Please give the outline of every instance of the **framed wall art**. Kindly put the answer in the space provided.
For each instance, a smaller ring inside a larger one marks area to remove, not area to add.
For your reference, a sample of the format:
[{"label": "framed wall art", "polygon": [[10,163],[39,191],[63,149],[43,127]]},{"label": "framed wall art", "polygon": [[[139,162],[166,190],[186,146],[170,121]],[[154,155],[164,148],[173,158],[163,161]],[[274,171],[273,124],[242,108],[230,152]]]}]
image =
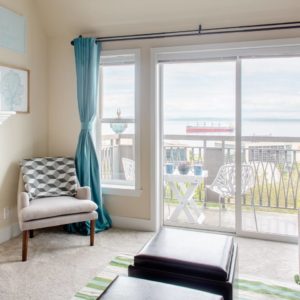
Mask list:
[{"label": "framed wall art", "polygon": [[18,113],[29,113],[29,70],[20,68],[12,67],[8,66],[0,65],[0,111],[14,111]]},{"label": "framed wall art", "polygon": [[19,15],[12,11],[4,7],[0,6],[0,47],[6,48],[11,50],[17,52],[24,54],[26,51],[26,17]]}]

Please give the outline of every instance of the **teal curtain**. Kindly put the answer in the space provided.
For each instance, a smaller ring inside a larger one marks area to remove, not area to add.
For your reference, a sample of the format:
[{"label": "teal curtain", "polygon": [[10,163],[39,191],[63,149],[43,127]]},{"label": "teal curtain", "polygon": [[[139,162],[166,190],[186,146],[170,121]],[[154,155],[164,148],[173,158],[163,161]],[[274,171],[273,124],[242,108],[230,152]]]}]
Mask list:
[{"label": "teal curtain", "polygon": [[[96,232],[102,231],[111,227],[111,219],[103,205],[102,198],[102,194],[100,182],[100,170],[96,152],[91,133],[92,126],[97,113],[98,99],[99,73],[99,68],[101,45],[93,38],[86,38],[78,37],[74,42],[75,57],[77,81],[77,99],[81,124],[81,130],[77,147],[75,159],[77,175],[81,186],[89,186],[91,189],[92,199],[98,206],[98,219],[95,228]],[[89,222],[82,222],[68,225],[66,229],[70,232],[78,232],[87,236],[90,232]]]}]

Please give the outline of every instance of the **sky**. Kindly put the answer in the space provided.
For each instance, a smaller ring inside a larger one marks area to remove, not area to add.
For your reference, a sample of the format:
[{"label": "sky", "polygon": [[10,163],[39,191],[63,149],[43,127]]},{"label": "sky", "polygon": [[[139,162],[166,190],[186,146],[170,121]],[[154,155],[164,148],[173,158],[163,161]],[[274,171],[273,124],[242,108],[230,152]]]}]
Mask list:
[{"label": "sky", "polygon": [[121,110],[121,116],[124,118],[134,118],[134,92],[135,88],[134,77],[134,65],[122,65],[120,66],[108,66],[102,67],[103,85],[100,89],[102,89],[103,97],[103,118],[116,118],[117,116],[116,112],[119,107]]},{"label": "sky", "polygon": [[[198,63],[165,64],[164,69],[164,104],[165,116],[167,119],[180,117],[185,118],[200,118],[204,115],[207,118],[230,118],[234,120],[235,108],[235,62],[218,61],[220,62]],[[285,119],[300,119],[300,58],[279,58],[265,59],[244,59],[242,62],[242,110],[243,118],[262,119],[272,119],[276,118]]]},{"label": "sky", "polygon": [[[183,119],[198,121],[212,120],[223,122],[234,122],[235,108],[235,61],[223,61],[212,62],[174,63],[164,64],[163,86],[164,116],[166,121]],[[300,57],[286,57],[284,58],[251,58],[242,60],[242,117],[244,121],[261,121],[276,122],[284,120],[284,122],[296,122],[300,135]],[[134,65],[124,65],[122,66],[111,66],[103,68],[103,117],[116,118],[116,109],[121,108],[123,118],[134,118]],[[275,126],[272,134],[276,134],[275,130]]]}]

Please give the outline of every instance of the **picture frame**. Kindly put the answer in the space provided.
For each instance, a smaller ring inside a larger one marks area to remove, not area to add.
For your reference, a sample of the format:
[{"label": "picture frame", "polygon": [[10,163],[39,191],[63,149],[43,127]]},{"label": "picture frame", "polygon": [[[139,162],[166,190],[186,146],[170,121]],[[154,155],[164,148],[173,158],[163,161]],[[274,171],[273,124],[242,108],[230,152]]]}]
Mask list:
[{"label": "picture frame", "polygon": [[30,73],[28,69],[5,65],[0,64],[0,111],[14,111],[17,113],[30,113],[29,88]]}]

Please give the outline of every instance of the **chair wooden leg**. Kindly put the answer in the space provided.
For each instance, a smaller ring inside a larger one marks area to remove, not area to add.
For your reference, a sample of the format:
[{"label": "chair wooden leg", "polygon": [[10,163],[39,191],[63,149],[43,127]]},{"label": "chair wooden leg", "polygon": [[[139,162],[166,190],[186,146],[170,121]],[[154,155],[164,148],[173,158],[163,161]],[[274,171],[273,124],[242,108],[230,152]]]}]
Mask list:
[{"label": "chair wooden leg", "polygon": [[22,248],[22,261],[27,261],[28,247],[28,243],[29,231],[27,230],[25,231],[23,231],[23,235]]},{"label": "chair wooden leg", "polygon": [[95,220],[90,220],[90,246],[94,246],[94,242],[95,228]]},{"label": "chair wooden leg", "polygon": [[34,232],[35,231],[31,230],[29,232],[29,237],[32,238],[34,237]]}]

